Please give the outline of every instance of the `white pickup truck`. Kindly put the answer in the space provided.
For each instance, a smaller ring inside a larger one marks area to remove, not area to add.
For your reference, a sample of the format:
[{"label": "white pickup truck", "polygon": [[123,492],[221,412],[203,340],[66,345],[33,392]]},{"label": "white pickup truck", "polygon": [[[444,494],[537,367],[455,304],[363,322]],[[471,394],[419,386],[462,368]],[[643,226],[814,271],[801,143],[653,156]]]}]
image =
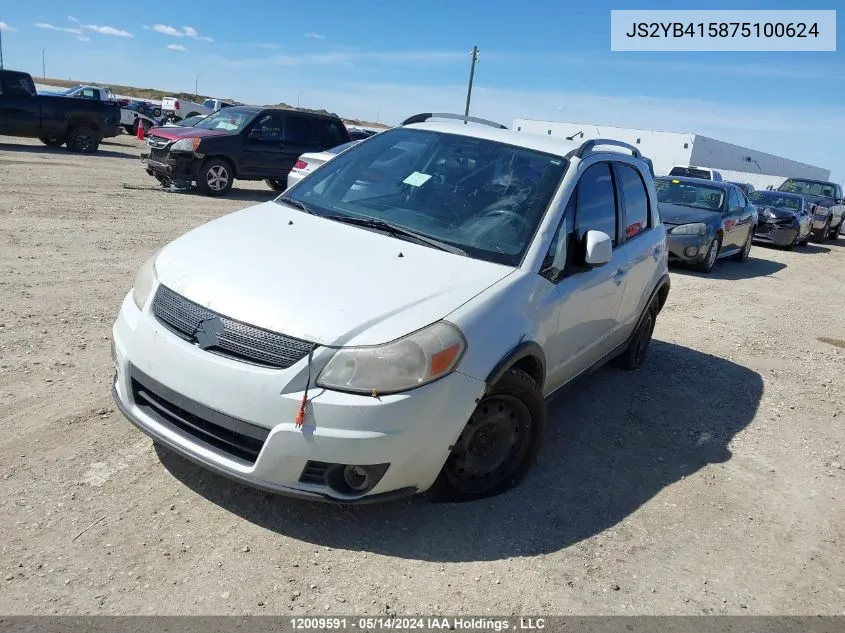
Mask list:
[{"label": "white pickup truck", "polygon": [[189,117],[199,115],[208,115],[224,108],[233,106],[234,104],[217,99],[207,99],[201,104],[173,97],[163,97],[161,108],[165,118],[177,121]]}]

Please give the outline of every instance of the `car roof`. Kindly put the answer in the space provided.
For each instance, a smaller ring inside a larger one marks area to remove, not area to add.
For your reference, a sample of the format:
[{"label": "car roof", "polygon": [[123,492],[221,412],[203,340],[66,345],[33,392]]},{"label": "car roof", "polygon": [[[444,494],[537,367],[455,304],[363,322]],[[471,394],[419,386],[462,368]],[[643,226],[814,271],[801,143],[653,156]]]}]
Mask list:
[{"label": "car roof", "polygon": [[707,179],[682,176],[671,176],[667,175],[665,176],[659,176],[654,179],[657,180],[666,180],[677,181],[689,184],[705,184],[709,186],[720,188],[727,190],[732,186],[737,187],[734,183],[723,181],[716,181]]},{"label": "car roof", "polygon": [[533,150],[563,157],[571,151],[579,148],[581,144],[554,137],[507,129],[501,129],[481,124],[468,124],[448,122],[438,122],[429,121],[421,123],[414,123],[402,127],[464,136],[472,138],[479,138]]},{"label": "car roof", "polygon": [[831,181],[825,181],[812,179],[802,178],[797,178],[793,177],[791,178],[787,178],[785,182],[789,181],[798,182],[815,183],[813,184],[830,185],[835,187],[839,185]]}]

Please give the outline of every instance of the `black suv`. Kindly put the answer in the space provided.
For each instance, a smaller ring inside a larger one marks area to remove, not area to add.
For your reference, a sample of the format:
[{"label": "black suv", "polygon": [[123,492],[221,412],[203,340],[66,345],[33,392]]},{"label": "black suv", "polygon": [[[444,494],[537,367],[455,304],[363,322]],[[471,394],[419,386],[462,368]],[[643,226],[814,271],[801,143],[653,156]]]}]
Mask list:
[{"label": "black suv", "polygon": [[247,106],[235,106],[218,111],[190,127],[173,127],[153,128],[148,135],[149,152],[141,155],[148,173],[165,185],[176,184],[189,185],[195,181],[199,190],[208,195],[221,196],[229,192],[235,179],[248,180],[264,180],[273,190],[283,190],[288,174],[300,155],[307,152],[319,152],[350,141],[350,135],[343,122],[336,116],[282,109]]}]

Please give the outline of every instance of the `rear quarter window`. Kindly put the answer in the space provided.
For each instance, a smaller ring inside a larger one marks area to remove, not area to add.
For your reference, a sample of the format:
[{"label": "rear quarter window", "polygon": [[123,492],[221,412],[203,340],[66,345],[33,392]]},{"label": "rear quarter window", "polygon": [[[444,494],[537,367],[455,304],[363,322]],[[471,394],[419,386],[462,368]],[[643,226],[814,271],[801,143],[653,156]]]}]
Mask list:
[{"label": "rear quarter window", "polygon": [[320,133],[321,142],[329,146],[335,146],[349,142],[349,137],[345,128],[341,122],[327,119],[319,119],[314,122]]}]

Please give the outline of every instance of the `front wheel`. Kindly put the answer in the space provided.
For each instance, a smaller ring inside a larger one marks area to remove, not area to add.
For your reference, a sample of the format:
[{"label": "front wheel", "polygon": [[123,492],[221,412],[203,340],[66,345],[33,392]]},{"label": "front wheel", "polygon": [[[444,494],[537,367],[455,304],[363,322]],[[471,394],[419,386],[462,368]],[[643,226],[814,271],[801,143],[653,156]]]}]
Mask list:
[{"label": "front wheel", "polygon": [[506,491],[519,484],[536,462],[547,424],[547,410],[540,388],[528,374],[521,370],[512,367],[478,403],[464,428],[450,449],[450,453],[437,479],[426,496],[435,501],[468,501],[490,497]]},{"label": "front wheel", "polygon": [[214,196],[222,196],[226,194],[231,190],[234,180],[234,174],[231,166],[228,162],[221,159],[209,159],[202,166],[199,171],[197,178],[197,185],[201,192],[207,195]]},{"label": "front wheel", "polygon": [[79,153],[94,153],[98,149],[100,140],[96,133],[90,128],[82,126],[73,129],[69,134],[66,142],[68,150]]},{"label": "front wheel", "polygon": [[60,147],[65,142],[65,138],[53,137],[39,137],[39,140],[45,145],[49,147]]},{"label": "front wheel", "polygon": [[718,258],[718,255],[721,247],[722,239],[718,233],[711,242],[704,260],[694,266],[696,270],[707,273],[711,272]]},{"label": "front wheel", "polygon": [[820,243],[824,243],[827,237],[830,230],[830,220],[828,219],[820,230],[817,231],[814,237],[816,242]]}]

